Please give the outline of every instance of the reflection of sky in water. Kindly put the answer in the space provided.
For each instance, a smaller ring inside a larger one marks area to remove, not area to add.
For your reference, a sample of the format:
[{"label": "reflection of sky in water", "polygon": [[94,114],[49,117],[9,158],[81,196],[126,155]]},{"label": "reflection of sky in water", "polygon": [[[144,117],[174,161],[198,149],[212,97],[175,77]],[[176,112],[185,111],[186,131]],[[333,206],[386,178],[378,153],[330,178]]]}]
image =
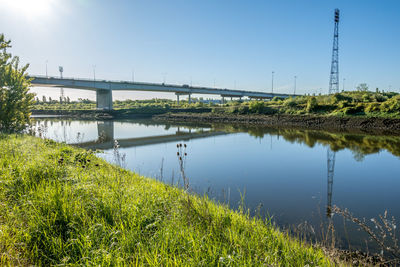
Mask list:
[{"label": "reflection of sky in water", "polygon": [[[240,193],[245,194],[246,205],[254,210],[260,203],[277,222],[283,225],[300,223],[306,221],[318,226],[324,217],[327,200],[327,147],[317,143],[312,148],[302,143],[296,142],[292,143],[279,136],[266,134],[263,138],[257,138],[242,132],[196,139],[184,142],[188,144],[187,153],[186,172],[193,190],[201,194],[207,192],[218,201],[230,201],[231,206],[236,207],[240,199]],[[357,161],[352,151],[345,149],[336,153],[336,160],[333,187],[332,204],[351,210],[357,216],[369,219],[383,213],[386,208],[391,214],[400,219],[400,176],[399,158],[384,150],[379,153],[366,155],[363,161]],[[163,180],[169,184],[173,178],[175,183],[180,180],[176,142],[165,143],[124,148],[120,148],[120,153],[125,155],[125,166],[143,175]],[[175,133],[179,127],[160,125],[145,125],[133,122],[114,122],[114,138],[120,139],[149,136],[170,135]],[[85,122],[73,121],[66,126],[67,137],[74,137],[78,132],[85,132],[85,140],[97,140],[97,124],[93,122]],[[48,124],[48,137],[61,136],[63,128],[58,120]],[[109,149],[98,155],[114,163],[113,149]],[[360,244],[364,243],[355,231],[353,241]],[[341,235],[341,218],[335,217],[339,224],[336,232]],[[189,128],[180,127],[184,132]]]},{"label": "reflection of sky in water", "polygon": [[[98,139],[98,123],[101,124],[104,122],[88,121],[61,121],[57,119],[52,119],[48,120],[37,118],[34,125],[38,128],[41,127],[45,137],[53,139],[61,142],[72,143],[95,141]],[[184,132],[188,132],[187,127],[176,127],[161,125],[144,125],[140,123],[118,122],[113,122],[114,132],[114,140],[142,137],[146,137],[170,134],[175,134],[178,130]]]},{"label": "reflection of sky in water", "polygon": [[84,141],[97,140],[98,136],[97,129],[97,123],[92,121],[73,121],[67,120],[63,121],[55,119],[44,120],[39,118],[34,121],[34,125],[41,128],[45,137],[53,139],[62,142],[71,143],[75,143],[79,141]]}]

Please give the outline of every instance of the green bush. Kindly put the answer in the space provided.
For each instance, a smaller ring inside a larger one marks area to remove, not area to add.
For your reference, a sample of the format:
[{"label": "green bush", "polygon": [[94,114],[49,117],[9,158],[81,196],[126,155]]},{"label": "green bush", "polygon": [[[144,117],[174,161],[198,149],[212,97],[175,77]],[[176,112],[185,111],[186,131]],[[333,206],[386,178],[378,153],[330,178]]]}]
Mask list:
[{"label": "green bush", "polygon": [[318,108],[318,105],[316,97],[312,96],[314,97],[309,98],[307,104],[306,110],[309,114],[310,113],[314,111]]},{"label": "green bush", "polygon": [[241,114],[248,114],[249,112],[249,106],[245,105],[241,105],[238,110],[238,113]]},{"label": "green bush", "polygon": [[264,109],[265,105],[263,101],[251,101],[249,107],[249,112],[252,113],[262,114]]},{"label": "green bush", "polygon": [[343,94],[339,93],[337,93],[332,96],[332,104],[336,104],[340,102],[351,102],[352,100],[352,98]]},{"label": "green bush", "polygon": [[5,131],[9,132],[22,130],[30,123],[30,109],[34,102],[34,94],[30,93],[29,92],[30,81],[26,79],[26,71],[29,65],[26,65],[22,67],[19,66],[19,58],[7,53],[7,48],[11,48],[10,41],[5,40],[4,34],[0,34],[0,131]]}]

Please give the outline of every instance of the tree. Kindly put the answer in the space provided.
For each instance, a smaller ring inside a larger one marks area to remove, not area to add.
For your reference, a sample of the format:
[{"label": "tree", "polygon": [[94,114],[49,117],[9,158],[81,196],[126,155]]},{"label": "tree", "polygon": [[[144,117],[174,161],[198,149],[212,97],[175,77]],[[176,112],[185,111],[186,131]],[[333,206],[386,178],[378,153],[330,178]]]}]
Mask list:
[{"label": "tree", "polygon": [[30,111],[34,98],[34,94],[29,92],[30,81],[26,77],[26,71],[29,66],[28,64],[20,68],[19,59],[17,56],[13,56],[9,53],[7,53],[7,48],[11,47],[11,40],[6,40],[4,34],[0,34],[0,131],[10,132],[23,130],[30,123]]},{"label": "tree", "polygon": [[42,98],[42,102],[45,103],[47,102],[46,98],[47,97],[43,95]]},{"label": "tree", "polygon": [[369,88],[367,84],[366,83],[362,83],[360,84],[356,87],[357,92],[358,91],[364,92],[368,91]]}]

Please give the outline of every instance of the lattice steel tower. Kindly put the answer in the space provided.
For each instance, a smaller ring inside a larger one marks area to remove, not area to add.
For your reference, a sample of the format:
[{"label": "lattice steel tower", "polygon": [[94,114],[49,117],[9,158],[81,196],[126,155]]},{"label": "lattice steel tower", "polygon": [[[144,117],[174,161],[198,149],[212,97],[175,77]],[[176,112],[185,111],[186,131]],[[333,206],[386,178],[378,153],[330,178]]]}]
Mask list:
[{"label": "lattice steel tower", "polygon": [[338,41],[339,33],[338,29],[339,23],[339,9],[335,9],[334,22],[335,22],[334,31],[333,49],[332,54],[331,70],[330,77],[329,90],[329,94],[339,93],[339,45]]}]

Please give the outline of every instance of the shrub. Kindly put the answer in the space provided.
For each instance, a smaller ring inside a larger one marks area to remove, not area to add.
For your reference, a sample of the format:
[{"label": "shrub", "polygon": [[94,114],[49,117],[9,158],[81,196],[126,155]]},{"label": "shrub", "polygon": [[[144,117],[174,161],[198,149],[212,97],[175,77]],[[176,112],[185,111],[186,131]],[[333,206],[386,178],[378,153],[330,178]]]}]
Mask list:
[{"label": "shrub", "polygon": [[314,97],[309,98],[307,102],[306,112],[307,111],[309,113],[315,111],[317,109],[318,105],[316,97],[312,96]]},{"label": "shrub", "polygon": [[380,112],[380,106],[382,106],[378,103],[371,103],[367,104],[365,108],[365,112],[369,113],[374,112]]},{"label": "shrub", "polygon": [[337,104],[338,109],[339,108],[340,109],[342,109],[349,106],[349,103],[345,100],[341,101]]},{"label": "shrub", "polygon": [[366,102],[367,103],[371,101],[371,99],[369,95],[367,94],[363,94],[362,97],[363,102]]},{"label": "shrub", "polygon": [[249,107],[246,105],[241,105],[238,110],[238,113],[241,114],[247,114],[249,111]]},{"label": "shrub", "polygon": [[381,94],[375,94],[373,98],[376,102],[383,102],[387,100],[389,98]]},{"label": "shrub", "polygon": [[263,110],[265,106],[263,101],[253,101],[251,102],[250,103],[249,108],[249,112],[251,113],[255,113],[262,114],[263,112]]},{"label": "shrub", "polygon": [[287,99],[284,102],[284,106],[288,108],[292,109],[297,107],[297,102],[291,97]]},{"label": "shrub", "polygon": [[7,53],[7,48],[10,48],[10,41],[6,41],[4,35],[0,33],[0,131],[5,131],[9,132],[14,131],[19,131],[25,128],[30,121],[30,109],[33,104],[34,94],[28,92],[30,83],[26,78],[26,71],[29,65],[26,65],[22,67],[19,66],[19,58]]}]

